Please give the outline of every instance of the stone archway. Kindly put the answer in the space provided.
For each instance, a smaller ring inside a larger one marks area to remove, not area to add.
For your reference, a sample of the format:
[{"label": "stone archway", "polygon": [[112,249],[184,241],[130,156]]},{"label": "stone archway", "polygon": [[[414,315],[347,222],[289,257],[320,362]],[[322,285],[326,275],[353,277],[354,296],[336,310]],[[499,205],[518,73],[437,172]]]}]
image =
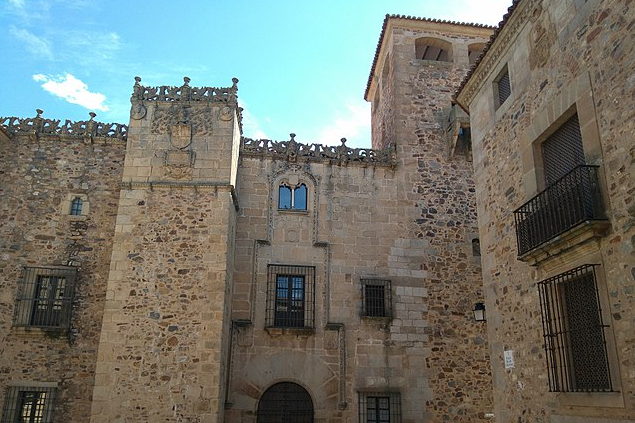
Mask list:
[{"label": "stone archway", "polygon": [[309,393],[301,386],[295,383],[289,382],[280,382],[269,387],[262,395],[258,404],[257,419],[257,423],[277,423],[281,422],[298,423],[314,423],[314,411],[313,402]]}]

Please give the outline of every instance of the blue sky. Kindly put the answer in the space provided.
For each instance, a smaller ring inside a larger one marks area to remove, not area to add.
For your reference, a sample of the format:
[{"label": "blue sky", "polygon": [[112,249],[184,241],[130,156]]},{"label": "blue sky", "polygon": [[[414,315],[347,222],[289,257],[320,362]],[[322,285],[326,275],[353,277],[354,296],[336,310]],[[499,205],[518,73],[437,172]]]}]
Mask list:
[{"label": "blue sky", "polygon": [[288,140],[288,134],[295,131],[297,142],[339,144],[339,138],[346,137],[350,146],[370,147],[370,108],[363,95],[385,14],[399,14],[497,25],[512,0],[327,0],[315,1],[217,0],[180,2],[163,0],[0,0],[0,45],[3,51],[3,63],[0,69],[0,116],[34,117],[36,108],[43,109],[45,118],[86,120],[90,111],[96,112],[99,121],[128,123],[131,94],[135,76],[141,76],[143,85],[182,85],[184,76],[190,77],[192,86],[230,86],[232,77],[239,77],[239,102],[244,109],[244,136]]}]

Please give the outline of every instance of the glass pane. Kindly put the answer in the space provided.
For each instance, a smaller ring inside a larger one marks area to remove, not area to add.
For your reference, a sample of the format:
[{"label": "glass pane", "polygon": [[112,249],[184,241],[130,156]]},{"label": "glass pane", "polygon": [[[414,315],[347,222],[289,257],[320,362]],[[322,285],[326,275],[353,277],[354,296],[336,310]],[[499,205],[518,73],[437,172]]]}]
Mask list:
[{"label": "glass pane", "polygon": [[288,187],[283,185],[279,187],[279,199],[278,208],[281,209],[291,209],[291,188]]},{"label": "glass pane", "polygon": [[296,188],[295,187],[294,196],[295,203],[293,208],[297,210],[307,210],[307,190],[306,185],[302,184]]}]

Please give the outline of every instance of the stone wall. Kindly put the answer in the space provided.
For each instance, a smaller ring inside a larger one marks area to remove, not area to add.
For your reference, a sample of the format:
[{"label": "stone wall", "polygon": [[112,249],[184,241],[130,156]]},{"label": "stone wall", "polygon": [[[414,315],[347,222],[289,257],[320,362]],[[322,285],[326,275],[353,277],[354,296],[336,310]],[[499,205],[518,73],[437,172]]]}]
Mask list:
[{"label": "stone wall", "polygon": [[[316,422],[344,422],[357,420],[359,398],[368,392],[400,392],[402,422],[441,421],[480,421],[493,409],[484,324],[473,320],[474,303],[483,300],[479,258],[472,254],[472,239],[477,238],[474,185],[471,175],[471,163],[459,156],[450,161],[445,132],[452,94],[467,70],[467,43],[485,37],[489,30],[465,29],[473,35],[447,35],[457,28],[450,25],[435,29],[435,34],[456,40],[458,52],[465,43],[465,57],[456,54],[458,64],[414,60],[414,40],[422,33],[410,26],[431,24],[406,20],[406,28],[389,28],[384,37],[391,55],[384,87],[394,86],[394,96],[381,92],[380,109],[374,116],[374,137],[388,109],[397,123],[385,135],[385,143],[374,142],[374,146],[396,148],[395,163],[389,166],[360,162],[321,161],[299,155],[271,154],[244,154],[241,160],[237,189],[241,206],[238,218],[232,314],[234,322],[227,420],[255,422],[259,400],[267,388],[280,381],[292,381],[304,387],[314,400]],[[270,264],[315,266],[315,325],[302,330],[274,328],[266,321],[269,297],[267,268]],[[362,317],[362,279],[391,280],[392,318]],[[307,184],[309,197],[307,211],[278,210],[278,188],[283,181]]]},{"label": "stone wall", "polygon": [[[541,2],[526,0],[518,4],[477,70],[459,95],[459,100],[470,107],[481,243],[484,252],[483,267],[497,417],[498,422],[558,422],[581,421],[623,422],[635,420],[633,364],[633,319],[635,266],[635,215],[633,205],[635,186],[635,150],[631,135],[635,129],[633,105],[635,41],[633,27],[635,12],[632,2],[614,1],[577,1]],[[574,113],[578,114],[586,162],[599,166],[600,186],[610,227],[596,234],[586,222],[587,230],[575,240],[570,231],[550,242],[543,248],[549,255],[534,254],[535,262],[519,262],[513,211],[544,189],[539,144]],[[586,393],[550,392],[545,355],[538,282],[576,267],[581,264],[601,264],[596,269],[599,300],[601,307],[614,392]],[[509,71],[512,95],[496,110],[492,87],[496,76],[506,63]],[[512,350],[516,367],[505,368],[503,356],[505,350]],[[583,242],[579,240],[588,235],[596,236]]]},{"label": "stone wall", "polygon": [[[0,385],[0,402],[4,402],[6,387],[18,385],[38,386],[42,384],[57,385],[57,399],[54,413],[56,421],[82,421],[90,412],[94,376],[119,194],[119,188],[125,152],[125,141],[117,138],[91,138],[20,131],[10,127],[11,134],[0,139],[0,250],[0,340],[1,344]],[[78,269],[70,332],[17,327],[12,324],[23,266],[65,266],[70,264]],[[84,216],[69,216],[70,200],[77,195],[84,198]]]}]

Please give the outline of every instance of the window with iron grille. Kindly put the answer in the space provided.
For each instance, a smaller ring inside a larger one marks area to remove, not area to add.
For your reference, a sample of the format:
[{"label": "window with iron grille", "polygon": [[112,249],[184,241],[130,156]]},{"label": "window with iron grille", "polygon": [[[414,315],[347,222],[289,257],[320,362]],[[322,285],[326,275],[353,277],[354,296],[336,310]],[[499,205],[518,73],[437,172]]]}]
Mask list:
[{"label": "window with iron grille", "polygon": [[495,91],[496,108],[500,107],[507,99],[511,94],[510,78],[507,66],[505,66],[494,81]]},{"label": "window with iron grille", "polygon": [[314,419],[314,412],[313,403],[310,394],[300,385],[290,382],[281,382],[273,385],[264,392],[258,404],[257,423],[278,423],[282,422],[291,423],[313,423]]},{"label": "window with iron grille", "polygon": [[308,266],[268,265],[268,297],[266,315],[267,327],[311,328],[314,326],[315,302],[314,294],[315,290],[315,268]]},{"label": "window with iron grille", "polygon": [[359,423],[401,423],[401,409],[399,392],[359,392]]},{"label": "window with iron grille", "polygon": [[603,322],[596,279],[596,265],[583,265],[538,283],[540,298],[544,342],[549,380],[549,390],[555,392],[613,392],[607,352],[605,328],[607,327]]},{"label": "window with iron grille", "polygon": [[390,280],[372,279],[361,279],[362,289],[362,315],[369,317],[391,317],[391,285]]},{"label": "window with iron grille", "polygon": [[5,397],[1,423],[45,423],[52,422],[52,412],[53,404],[56,388],[48,387],[36,387],[8,386]]},{"label": "window with iron grille", "polygon": [[72,200],[70,210],[70,215],[77,216],[83,215],[82,214],[83,199],[76,197]]},{"label": "window with iron grille", "polygon": [[71,311],[77,273],[77,267],[25,267],[22,272],[17,295],[13,323],[16,327],[34,327],[58,329],[67,329],[70,325]]}]

